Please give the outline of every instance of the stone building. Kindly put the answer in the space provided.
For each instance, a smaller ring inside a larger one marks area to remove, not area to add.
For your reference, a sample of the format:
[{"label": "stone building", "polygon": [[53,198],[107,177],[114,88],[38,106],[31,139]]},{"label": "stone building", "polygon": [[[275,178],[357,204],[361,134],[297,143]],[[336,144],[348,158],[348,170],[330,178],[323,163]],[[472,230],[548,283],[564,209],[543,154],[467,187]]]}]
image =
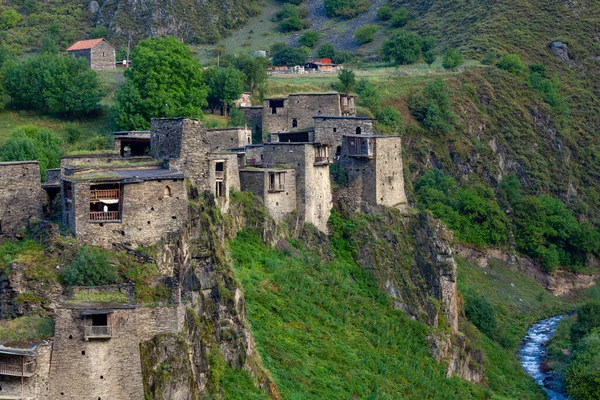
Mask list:
[{"label": "stone building", "polygon": [[240,110],[244,113],[247,123],[251,130],[254,144],[258,143],[262,143],[263,139],[263,106],[252,106],[250,107],[240,107]]},{"label": "stone building", "polygon": [[296,173],[294,169],[276,168],[258,168],[249,167],[240,170],[241,191],[250,191],[263,200],[265,207],[275,220],[280,220],[296,210]]},{"label": "stone building", "polygon": [[333,92],[331,93],[291,94],[286,97],[280,97],[268,98],[264,100],[263,111],[263,119],[262,123],[263,133],[280,132],[286,132],[290,130],[312,128],[314,123],[313,116],[317,115],[338,116],[353,116],[356,114],[355,101],[355,96]]},{"label": "stone building", "polygon": [[373,128],[373,118],[356,116],[313,116],[314,122],[314,132],[312,140],[315,142],[329,145],[331,149],[335,149],[335,153],[338,157],[341,151],[342,139],[342,135],[361,134],[371,135],[374,133]]},{"label": "stone building", "polygon": [[402,208],[406,205],[406,197],[404,188],[401,137],[382,135],[344,135],[339,166],[346,188],[339,189],[338,196],[343,198],[345,204],[352,208],[359,210],[365,205],[382,206]]},{"label": "stone building", "polygon": [[62,214],[63,223],[70,228],[74,235],[85,243],[110,248],[113,243],[126,243],[134,246],[151,245],[157,242],[167,233],[177,231],[187,220],[187,193],[184,183],[184,175],[181,171],[164,169],[152,166],[135,168],[131,166],[124,166],[121,170],[110,167],[95,167],[91,165],[84,167],[67,167],[61,180]]},{"label": "stone building", "polygon": [[96,70],[109,70],[116,69],[115,59],[116,57],[116,48],[105,39],[100,38],[98,39],[83,40],[77,42],[67,49],[68,53],[76,57],[86,59],[91,69]]},{"label": "stone building", "polygon": [[329,167],[331,159],[328,155],[328,148],[315,143],[264,143],[263,166],[267,168],[295,169],[296,195],[296,206],[304,221],[312,224],[324,233],[328,231],[327,224],[332,206],[332,197]]},{"label": "stone building", "polygon": [[44,343],[39,343],[32,346],[14,347],[7,347],[0,344],[0,399],[12,399],[35,400],[47,399],[48,392],[49,376],[48,366],[50,361],[51,351],[51,345]]},{"label": "stone building", "polygon": [[43,217],[43,208],[46,202],[46,197],[40,183],[40,170],[38,161],[25,161],[21,162],[0,162],[0,236],[14,236],[19,235],[21,230],[24,230],[32,219],[38,219]]},{"label": "stone building", "polygon": [[252,144],[252,132],[246,128],[221,128],[219,129],[210,129],[206,131],[207,137],[211,151],[219,151],[228,149],[241,147]]}]

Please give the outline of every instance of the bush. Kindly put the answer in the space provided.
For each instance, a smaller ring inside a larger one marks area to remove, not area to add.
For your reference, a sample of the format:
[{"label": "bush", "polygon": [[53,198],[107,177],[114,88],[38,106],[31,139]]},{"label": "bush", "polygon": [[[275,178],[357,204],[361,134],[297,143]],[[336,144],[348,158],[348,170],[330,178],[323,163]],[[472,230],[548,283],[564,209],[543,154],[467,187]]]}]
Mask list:
[{"label": "bush", "polygon": [[385,106],[377,114],[377,121],[381,124],[390,129],[392,132],[397,134],[402,132],[403,126],[403,120],[402,115],[399,111],[394,108],[390,106]]},{"label": "bush", "polygon": [[343,69],[338,73],[339,85],[339,89],[344,92],[350,92],[354,87],[356,83],[356,79],[355,74],[352,70],[348,69]]},{"label": "bush", "polygon": [[51,130],[34,126],[22,126],[11,131],[9,138],[0,147],[0,161],[24,161],[35,160],[39,161],[41,177],[42,181],[45,181],[46,171],[48,169],[60,167],[60,159],[62,155],[61,148],[61,141]]},{"label": "bush", "polygon": [[363,44],[368,43],[373,41],[375,37],[375,33],[379,30],[379,26],[367,24],[362,26],[355,31],[354,38],[359,44]]},{"label": "bush", "polygon": [[494,309],[492,303],[485,297],[475,292],[469,292],[465,294],[465,313],[468,319],[483,333],[489,337],[493,337],[498,327]]},{"label": "bush", "polygon": [[298,40],[298,42],[302,45],[307,47],[312,48],[317,44],[320,39],[320,34],[317,32],[312,31],[308,31],[303,34]]},{"label": "bush", "polygon": [[370,3],[368,0],[324,0],[324,4],[327,16],[331,18],[332,17],[341,17],[349,19],[357,16],[363,13],[369,9]]},{"label": "bush", "polygon": [[463,56],[457,51],[453,49],[449,49],[451,50],[446,51],[443,58],[442,65],[445,69],[454,69],[461,65],[463,62]]},{"label": "bush", "polygon": [[392,27],[399,28],[405,26],[409,19],[409,13],[407,9],[403,7],[394,12],[390,23]]},{"label": "bush", "polygon": [[358,99],[359,103],[367,107],[372,111],[376,111],[380,108],[381,104],[381,99],[379,93],[373,84],[366,79],[362,78],[356,85],[356,91],[360,97]]},{"label": "bush", "polygon": [[434,133],[441,134],[446,134],[452,129],[452,125],[456,118],[450,106],[450,96],[449,89],[444,81],[440,78],[436,78],[435,80],[427,84],[421,92],[411,92],[409,95],[408,104],[409,110],[413,116]]},{"label": "bush", "polygon": [[600,333],[595,331],[583,339],[576,349],[574,355],[565,372],[565,381],[568,395],[575,400],[579,400],[596,399],[600,398]]},{"label": "bush", "polygon": [[21,16],[16,10],[12,9],[5,9],[0,16],[0,24],[2,28],[7,29],[11,29],[15,27],[21,20]]},{"label": "bush", "polygon": [[271,48],[271,54],[274,65],[281,66],[288,66],[301,65],[305,63],[310,53],[309,49],[306,47],[292,47],[287,45],[283,43],[275,43]]},{"label": "bush", "polygon": [[335,56],[335,49],[332,43],[323,43],[319,48],[317,52],[318,57],[323,58],[328,58],[333,59]]},{"label": "bush", "polygon": [[571,341],[574,345],[577,343],[593,330],[600,327],[600,301],[592,300],[582,305],[578,306],[576,310],[577,318],[575,323],[571,327]]},{"label": "bush", "polygon": [[496,65],[499,68],[505,70],[509,72],[517,75],[522,74],[527,70],[519,55],[515,54],[510,54],[504,56],[500,58]]},{"label": "bush", "polygon": [[398,64],[411,64],[417,61],[418,58],[421,53],[422,41],[420,36],[411,32],[400,32],[395,34],[389,39],[384,42],[381,49],[384,61],[393,61]]},{"label": "bush", "polygon": [[75,286],[99,286],[117,283],[119,280],[116,267],[110,263],[107,253],[101,250],[85,246],[82,246],[78,251],[76,256],[72,263],[65,269],[64,276],[65,283],[69,288]]},{"label": "bush", "polygon": [[495,51],[493,50],[491,50],[487,52],[482,59],[481,62],[482,65],[491,65],[495,63],[497,59],[497,55]]},{"label": "bush", "polygon": [[423,54],[423,58],[426,63],[430,66],[436,61],[437,57],[437,56],[434,52],[430,50],[431,51],[427,51]]},{"label": "bush", "polygon": [[393,9],[389,6],[382,6],[378,8],[377,14],[377,18],[382,21],[387,21],[391,19],[393,15]]}]

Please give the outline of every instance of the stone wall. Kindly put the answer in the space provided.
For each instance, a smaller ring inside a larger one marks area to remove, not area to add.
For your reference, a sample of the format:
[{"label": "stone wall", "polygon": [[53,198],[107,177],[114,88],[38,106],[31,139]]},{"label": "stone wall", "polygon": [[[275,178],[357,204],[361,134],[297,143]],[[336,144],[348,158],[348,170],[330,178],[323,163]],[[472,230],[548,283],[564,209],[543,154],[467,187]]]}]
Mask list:
[{"label": "stone wall", "polygon": [[241,107],[240,109],[245,115],[248,126],[251,130],[253,137],[257,139],[262,137],[263,131],[263,109],[262,105],[257,107]]},{"label": "stone wall", "polygon": [[[169,232],[175,232],[186,222],[188,215],[187,193],[182,179],[144,181],[137,183],[129,183],[121,185],[121,222],[90,222],[90,181],[74,182],[74,210],[71,228],[77,237],[83,242],[88,244],[111,248],[113,243],[124,243],[135,247],[141,245],[151,245],[159,241],[163,235]],[[167,186],[171,196],[165,194]]]},{"label": "stone wall", "polygon": [[263,160],[265,166],[269,168],[277,166],[294,169],[296,173],[296,204],[305,221],[314,225],[323,232],[328,233],[327,224],[332,206],[331,183],[328,164],[315,164],[316,153],[315,145],[307,143],[265,143]]},{"label": "stone wall", "polygon": [[335,151],[337,147],[342,145],[342,135],[351,134],[357,134],[358,130],[356,129],[360,129],[360,134],[373,134],[373,120],[369,117],[326,117],[314,117],[314,141],[318,143],[327,144]]},{"label": "stone wall", "polygon": [[185,318],[185,306],[181,305],[177,306],[141,307],[136,308],[137,339],[141,343],[150,340],[157,335],[166,334],[176,334],[182,330]]},{"label": "stone wall", "polygon": [[[230,153],[222,152],[220,153],[210,153],[208,162],[209,171],[210,192],[214,195],[217,203],[223,213],[227,212],[229,208],[230,190],[240,190],[240,181],[238,165],[238,157],[236,153]],[[217,163],[223,163],[223,173],[218,177],[217,167]],[[218,196],[217,189],[217,183],[218,181],[223,183],[220,196]]]},{"label": "stone wall", "polygon": [[122,159],[117,152],[107,152],[105,153],[97,154],[81,155],[77,155],[63,156],[61,159],[61,174],[64,175],[66,167],[76,166],[80,166],[104,164],[109,164],[116,161],[121,161]]},{"label": "stone wall", "polygon": [[264,147],[263,145],[255,145],[251,146],[245,146],[245,156],[244,165],[258,165],[262,164],[263,157]]},{"label": "stone wall", "polygon": [[[115,309],[113,313],[108,315],[108,322],[112,329],[112,338],[84,340],[84,326],[86,322],[81,316],[81,309],[58,308],[56,312],[55,319],[56,326],[54,344],[50,366],[50,399],[80,400],[84,399],[117,400],[142,400],[144,396],[138,335],[138,327],[135,309]],[[89,317],[86,323],[91,324]]]},{"label": "stone wall", "polygon": [[342,148],[341,157],[339,161],[340,169],[343,179],[344,187],[336,190],[336,197],[341,200],[351,209],[368,211],[367,205],[380,205],[391,207],[402,208],[406,203],[406,196],[404,188],[403,169],[401,149],[401,138],[392,136],[386,137],[377,136],[371,138],[370,142],[373,147],[373,157],[361,157],[349,156],[345,142]]},{"label": "stone wall", "polygon": [[[250,168],[240,170],[241,191],[251,191],[262,199],[266,209],[275,220],[280,220],[290,213],[296,210],[296,172],[292,169],[269,169]],[[278,173],[285,173],[285,183],[282,190],[269,190],[269,173],[280,174]]]},{"label": "stone wall", "polygon": [[[341,116],[342,112],[340,100],[340,96],[337,92],[316,94],[292,94],[284,99],[265,99],[264,103],[263,120],[263,132],[286,132],[295,129],[300,129],[309,128],[314,126],[313,116],[317,115],[336,116]],[[284,100],[284,107],[275,109],[276,113],[273,113],[272,101]]]},{"label": "stone wall", "polygon": [[209,174],[209,165],[207,156],[210,151],[210,145],[208,141],[205,128],[199,120],[183,118],[175,119],[151,119],[151,150],[155,158],[169,160],[169,169],[184,171],[186,177],[201,191],[210,191],[212,187]]},{"label": "stone wall", "polygon": [[23,162],[0,162],[0,236],[14,236],[18,234],[21,229],[26,228],[31,219],[42,218],[43,214],[43,207],[45,202],[46,196],[40,184],[40,174],[39,163],[36,161],[27,161]]},{"label": "stone wall", "polygon": [[112,70],[116,69],[116,51],[114,47],[106,41],[102,41],[95,46],[91,49],[91,62],[90,67],[95,70]]},{"label": "stone wall", "polygon": [[230,128],[226,129],[211,129],[206,131],[209,144],[211,151],[218,151],[233,148],[243,147],[252,143],[252,134],[251,130],[244,128]]}]

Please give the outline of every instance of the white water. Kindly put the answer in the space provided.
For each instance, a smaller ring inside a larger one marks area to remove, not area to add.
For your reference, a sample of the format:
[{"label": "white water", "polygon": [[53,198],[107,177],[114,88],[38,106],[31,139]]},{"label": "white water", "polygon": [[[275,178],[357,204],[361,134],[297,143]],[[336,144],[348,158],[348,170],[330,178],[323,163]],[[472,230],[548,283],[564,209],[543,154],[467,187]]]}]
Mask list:
[{"label": "white water", "polygon": [[566,400],[570,399],[565,394],[549,388],[546,384],[545,380],[550,376],[540,370],[540,366],[546,355],[546,349],[544,344],[550,340],[554,333],[559,323],[565,316],[561,315],[543,320],[529,327],[527,334],[522,344],[518,354],[522,365],[526,372],[546,391],[549,400]]}]

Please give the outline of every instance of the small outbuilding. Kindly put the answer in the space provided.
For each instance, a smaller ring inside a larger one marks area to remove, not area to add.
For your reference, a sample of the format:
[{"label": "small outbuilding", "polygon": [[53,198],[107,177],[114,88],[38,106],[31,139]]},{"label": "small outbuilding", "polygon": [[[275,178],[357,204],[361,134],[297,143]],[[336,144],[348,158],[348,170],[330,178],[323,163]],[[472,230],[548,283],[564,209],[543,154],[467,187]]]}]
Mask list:
[{"label": "small outbuilding", "polygon": [[87,59],[89,67],[94,70],[111,70],[116,69],[116,48],[104,38],[99,38],[97,39],[83,40],[77,42],[67,49],[67,52],[73,56]]}]

